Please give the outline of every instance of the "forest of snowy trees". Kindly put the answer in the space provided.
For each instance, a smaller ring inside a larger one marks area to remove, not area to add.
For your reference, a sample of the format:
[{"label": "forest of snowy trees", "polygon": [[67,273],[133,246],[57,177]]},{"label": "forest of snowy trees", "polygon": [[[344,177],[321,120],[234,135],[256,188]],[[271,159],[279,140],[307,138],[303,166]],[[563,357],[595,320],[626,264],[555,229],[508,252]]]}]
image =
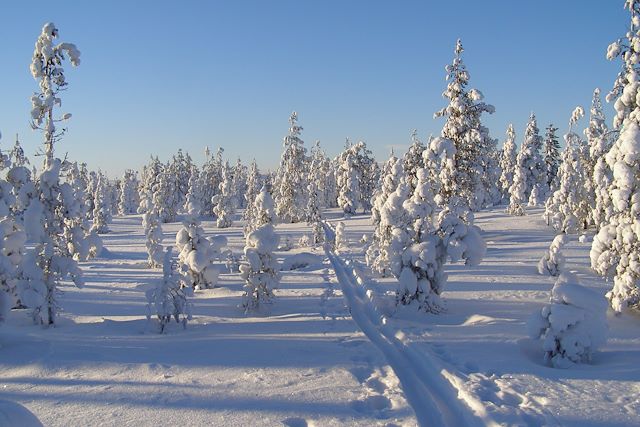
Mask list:
[{"label": "forest of snowy trees", "polygon": [[[53,23],[46,23],[36,41],[30,69],[36,84],[30,119],[33,129],[42,134],[40,165],[25,156],[18,137],[13,146],[0,152],[0,232],[0,322],[12,309],[26,310],[37,324],[55,325],[59,307],[59,287],[62,280],[83,286],[82,262],[102,254],[101,235],[109,233],[112,216],[140,216],[140,230],[145,233],[149,267],[163,270],[157,288],[148,293],[149,318],[158,318],[163,330],[172,318],[186,325],[192,316],[189,298],[194,291],[217,286],[222,265],[230,264],[246,284],[242,311],[258,311],[275,302],[281,269],[273,253],[285,244],[278,234],[277,223],[306,223],[309,227],[309,247],[324,245],[329,227],[323,213],[335,207],[347,218],[370,213],[373,231],[366,239],[366,261],[372,274],[396,279],[395,305],[438,314],[446,309],[447,262],[461,262],[471,266],[480,264],[487,248],[480,229],[473,223],[476,211],[500,205],[509,215],[526,215],[535,207],[543,208],[543,220],[558,234],[538,266],[540,273],[558,277],[548,303],[531,326],[533,336],[542,339],[547,361],[557,366],[590,360],[593,350],[604,342],[605,305],[580,286],[562,254],[564,244],[589,230],[595,234],[590,255],[592,269],[612,282],[606,297],[614,312],[640,309],[640,0],[629,0],[630,28],[625,36],[608,46],[607,59],[621,61],[621,70],[605,100],[614,104],[615,116],[611,122],[605,117],[599,88],[594,90],[591,108],[568,111],[568,125],[539,124],[533,112],[523,130],[509,125],[503,142],[499,144],[482,121],[485,115],[497,111],[472,84],[471,74],[464,63],[462,41],[455,42],[452,61],[446,68],[445,106],[433,116],[444,121],[439,135],[423,140],[413,131],[408,151],[378,162],[365,142],[347,140],[341,153],[328,157],[319,141],[308,144],[297,112],[290,113],[287,129],[284,116],[282,154],[275,171],[260,171],[254,159],[226,159],[223,148],[194,157],[180,149],[168,160],[152,155],[140,171],[127,170],[122,177],[108,177],[103,170],[89,170],[85,163],[57,155],[72,114],[61,111],[61,95],[73,85],[66,79],[64,66],[80,66],[80,50],[72,43],[58,42],[59,32]],[[242,254],[226,249],[225,237],[204,234],[202,219],[213,220],[218,228],[241,227],[247,240]],[[182,222],[174,241],[163,240],[163,223]],[[345,250],[344,224],[339,223],[334,247]],[[569,324],[585,333],[569,342]]]}]

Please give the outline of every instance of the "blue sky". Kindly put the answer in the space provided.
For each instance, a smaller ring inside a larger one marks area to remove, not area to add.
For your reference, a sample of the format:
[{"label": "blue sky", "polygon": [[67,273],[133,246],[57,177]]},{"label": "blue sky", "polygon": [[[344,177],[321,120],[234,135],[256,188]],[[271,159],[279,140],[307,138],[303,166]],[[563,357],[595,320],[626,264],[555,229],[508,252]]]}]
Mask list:
[{"label": "blue sky", "polygon": [[330,156],[338,154],[346,138],[366,141],[378,159],[386,159],[391,145],[402,151],[408,144],[411,129],[417,128],[422,139],[440,132],[443,119],[433,120],[433,113],[444,106],[444,66],[451,62],[456,39],[461,37],[465,50],[463,57],[471,76],[471,86],[480,89],[497,112],[484,120],[501,146],[507,124],[514,123],[519,143],[530,111],[536,112],[541,130],[553,121],[564,131],[571,112],[577,104],[588,108],[595,86],[607,93],[621,64],[604,59],[607,45],[625,32],[628,19],[621,0],[456,1],[201,1],[5,2],[0,17],[0,45],[3,69],[0,84],[0,126],[3,147],[10,145],[18,131],[29,155],[34,153],[42,137],[29,129],[30,94],[38,87],[28,70],[34,43],[44,22],[53,21],[60,30],[60,40],[76,43],[83,55],[79,68],[67,67],[68,90],[62,94],[63,111],[73,113],[68,133],[58,146],[58,152],[106,171],[113,177],[127,168],[139,169],[153,153],[165,160],[179,148],[190,152],[198,164],[202,162],[204,146],[223,147],[228,158],[256,159],[263,170],[277,166],[290,112],[296,109],[308,148],[317,138]]}]

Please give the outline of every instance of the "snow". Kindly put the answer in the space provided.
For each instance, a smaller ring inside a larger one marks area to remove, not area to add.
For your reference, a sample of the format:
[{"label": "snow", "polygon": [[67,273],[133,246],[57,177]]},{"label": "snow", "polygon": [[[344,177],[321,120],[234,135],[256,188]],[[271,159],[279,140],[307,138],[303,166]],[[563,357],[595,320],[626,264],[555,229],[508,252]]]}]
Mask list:
[{"label": "snow", "polygon": [[[87,285],[80,289],[65,281],[59,301],[61,310],[56,328],[33,327],[23,310],[14,310],[0,330],[0,371],[3,398],[25,406],[47,426],[87,425],[87,420],[105,425],[290,425],[367,426],[432,424],[449,425],[634,425],[640,415],[640,373],[636,368],[640,350],[636,317],[626,313],[608,316],[609,342],[593,354],[592,362],[558,370],[545,365],[540,343],[527,337],[527,317],[548,303],[552,282],[536,272],[536,263],[555,235],[543,222],[540,208],[530,208],[531,215],[513,218],[497,208],[474,215],[488,248],[480,266],[447,265],[448,283],[443,295],[448,300],[447,311],[435,316],[409,309],[394,310],[396,280],[367,273],[360,236],[371,231],[370,216],[359,215],[344,220],[341,208],[324,211],[330,223],[345,222],[344,235],[351,243],[337,254],[329,250],[332,264],[319,249],[309,252],[320,260],[321,268],[284,271],[268,313],[245,314],[241,307],[244,281],[236,274],[220,273],[219,288],[196,291],[190,299],[193,318],[185,328],[172,322],[161,336],[156,324],[147,322],[145,293],[162,281],[162,272],[147,267],[147,255],[139,215],[116,216],[104,241],[108,255],[81,264]],[[589,243],[569,241],[563,250],[568,268],[576,271],[583,286],[602,297],[611,286],[589,271]],[[245,244],[238,212],[233,226],[220,231],[210,219],[201,222],[206,235],[221,235],[236,254]],[[290,236],[295,241],[310,230],[304,223],[276,225],[276,234]],[[592,299],[565,287],[556,292],[557,297],[585,308]],[[165,242],[181,229],[180,222],[164,224]],[[275,251],[275,258],[282,263],[300,253]]]}]

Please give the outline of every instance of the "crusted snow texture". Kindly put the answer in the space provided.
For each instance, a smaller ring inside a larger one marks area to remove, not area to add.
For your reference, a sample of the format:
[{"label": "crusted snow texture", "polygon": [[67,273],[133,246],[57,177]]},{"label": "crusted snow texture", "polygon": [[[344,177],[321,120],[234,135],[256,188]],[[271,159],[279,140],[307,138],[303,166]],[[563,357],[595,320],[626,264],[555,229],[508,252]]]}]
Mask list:
[{"label": "crusted snow texture", "polygon": [[562,252],[563,247],[568,243],[568,237],[564,234],[558,234],[553,240],[548,250],[538,262],[538,273],[544,275],[559,276],[562,271],[564,271],[565,263],[565,258]]},{"label": "crusted snow texture", "polygon": [[184,289],[180,276],[175,272],[172,257],[172,248],[169,246],[163,256],[163,279],[157,286],[147,291],[146,296],[148,302],[147,309],[147,319],[150,320],[154,315],[158,319],[160,326],[160,331],[162,334],[172,319],[186,328],[187,322],[192,319],[191,308],[191,304],[187,298],[188,287]]},{"label": "crusted snow texture", "polygon": [[576,363],[587,363],[591,361],[595,351],[606,343],[607,326],[606,317],[607,304],[605,299],[599,294],[580,285],[578,279],[573,273],[563,272],[556,281],[551,293],[550,303],[546,305],[538,312],[534,313],[529,322],[529,333],[532,338],[541,340],[545,361],[555,367],[562,368],[567,368]]}]

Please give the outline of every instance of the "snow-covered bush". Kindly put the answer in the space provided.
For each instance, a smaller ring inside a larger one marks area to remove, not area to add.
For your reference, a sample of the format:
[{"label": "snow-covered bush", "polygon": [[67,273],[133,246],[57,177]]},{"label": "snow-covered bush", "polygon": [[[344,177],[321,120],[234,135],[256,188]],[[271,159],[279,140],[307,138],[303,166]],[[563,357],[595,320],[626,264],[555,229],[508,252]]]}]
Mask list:
[{"label": "snow-covered bush", "polygon": [[572,273],[563,272],[557,280],[551,292],[550,303],[546,305],[538,312],[534,314],[529,323],[529,333],[532,338],[541,340],[545,361],[555,367],[566,368],[576,363],[586,363],[590,362],[596,350],[606,343],[606,334],[607,330],[606,317],[607,304],[605,299],[599,294],[580,285],[576,276]]},{"label": "snow-covered bush", "polygon": [[538,272],[543,275],[558,276],[564,271],[565,263],[565,258],[562,252],[563,247],[568,243],[568,237],[564,234],[559,234],[553,240],[548,250],[538,262]]},{"label": "snow-covered bush", "polygon": [[273,291],[278,285],[280,278],[279,265],[273,251],[278,250],[279,237],[274,230],[275,212],[273,198],[264,186],[261,192],[256,198],[255,205],[257,212],[257,228],[247,235],[244,251],[246,262],[240,266],[240,275],[245,281],[242,307],[247,311],[259,310],[261,306],[272,301],[274,295]]},{"label": "snow-covered bush", "polygon": [[146,296],[148,302],[147,309],[147,319],[151,320],[152,316],[156,316],[160,325],[160,333],[163,333],[166,327],[171,321],[172,317],[177,323],[181,323],[185,329],[188,321],[192,319],[191,306],[187,298],[187,288],[183,288],[180,277],[175,271],[171,252],[172,248],[168,247],[163,257],[163,279],[157,286],[147,291]]},{"label": "snow-covered bush", "polygon": [[214,287],[217,283],[219,273],[219,269],[214,265],[214,260],[221,258],[221,250],[227,243],[225,236],[217,236],[210,239],[206,238],[199,221],[195,216],[189,215],[183,222],[183,226],[178,232],[176,236],[176,246],[179,252],[178,259],[182,266],[187,284],[195,289],[208,288]]}]

